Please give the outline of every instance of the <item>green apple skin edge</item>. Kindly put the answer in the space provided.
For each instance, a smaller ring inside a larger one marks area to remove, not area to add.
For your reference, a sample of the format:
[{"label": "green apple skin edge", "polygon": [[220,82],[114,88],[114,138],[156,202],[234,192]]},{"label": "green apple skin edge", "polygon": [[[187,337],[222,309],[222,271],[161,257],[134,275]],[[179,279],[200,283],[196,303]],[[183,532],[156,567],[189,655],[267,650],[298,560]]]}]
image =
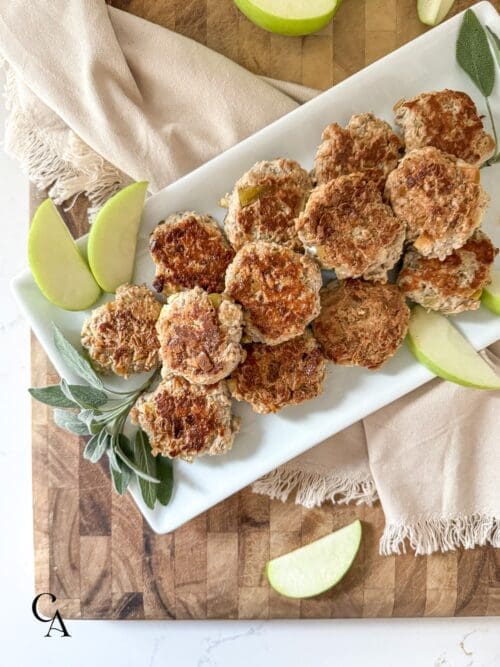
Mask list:
[{"label": "green apple skin edge", "polygon": [[140,225],[148,182],[136,182],[119,191],[105,203],[98,213],[91,227],[88,242],[87,251],[90,268],[97,282],[105,292],[114,293],[119,286],[132,280],[135,260],[138,233]]},{"label": "green apple skin edge", "polygon": [[349,570],[358,552],[361,541],[362,529],[360,520],[356,520],[350,524],[309,544],[268,562],[266,566],[266,574],[271,585],[277,592],[286,597],[299,599],[312,597],[324,592],[337,584]]},{"label": "green apple skin edge", "polygon": [[496,315],[500,315],[500,270],[493,270],[491,274],[491,283],[482,290],[481,300],[484,306]]},{"label": "green apple skin edge", "polygon": [[42,294],[53,304],[65,310],[77,311],[86,310],[96,302],[101,294],[101,289],[93,277],[85,259],[75,242],[54,204],[50,199],[46,199],[35,212],[28,236],[28,261],[34,279]]},{"label": "green apple skin edge", "polygon": [[258,26],[272,33],[290,36],[298,36],[310,34],[320,30],[331,21],[341,3],[341,0],[234,0],[235,4],[245,16]]},{"label": "green apple skin edge", "polygon": [[436,375],[444,379],[461,385],[478,389],[493,390],[500,390],[500,376],[482,358],[456,328],[452,324],[447,317],[435,312],[427,312],[420,306],[416,306],[412,309],[407,340],[407,344],[410,350],[416,358],[420,362]]},{"label": "green apple skin edge", "polygon": [[456,0],[417,0],[417,11],[419,19],[423,24],[431,26],[436,26],[444,19],[451,9],[455,1]]}]

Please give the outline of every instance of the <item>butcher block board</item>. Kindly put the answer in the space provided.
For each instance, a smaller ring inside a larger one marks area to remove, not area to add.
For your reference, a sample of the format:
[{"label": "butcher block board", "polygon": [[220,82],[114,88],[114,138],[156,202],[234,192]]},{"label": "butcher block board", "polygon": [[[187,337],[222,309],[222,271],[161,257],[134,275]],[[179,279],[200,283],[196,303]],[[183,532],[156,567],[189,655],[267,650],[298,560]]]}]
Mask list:
[{"label": "butcher block board", "polygon": [[[459,616],[500,615],[500,551],[489,547],[416,558],[412,553],[395,557],[380,557],[377,549],[384,522],[381,506],[331,506],[311,509],[254,495],[248,487],[167,536],[152,533],[129,494],[122,498],[113,493],[105,465],[89,463],[81,457],[85,441],[58,429],[52,422],[50,409],[34,401],[32,419],[35,591],[53,593],[64,618],[141,619],[233,619]],[[345,0],[333,22],[319,33],[305,38],[286,38],[263,32],[241,16],[230,0],[119,0],[109,3],[200,41],[257,73],[324,89],[343,79],[425,31],[417,19],[414,0]],[[263,573],[266,561],[350,523],[356,517],[363,522],[363,542],[353,567],[338,587],[316,598],[302,601],[286,599],[271,590]],[[59,381],[38,341],[32,339],[32,385],[41,386]],[[76,237],[87,231],[85,203],[80,201],[65,218]],[[471,2],[458,0],[453,11],[463,11]],[[32,210],[39,199],[33,192]]]}]

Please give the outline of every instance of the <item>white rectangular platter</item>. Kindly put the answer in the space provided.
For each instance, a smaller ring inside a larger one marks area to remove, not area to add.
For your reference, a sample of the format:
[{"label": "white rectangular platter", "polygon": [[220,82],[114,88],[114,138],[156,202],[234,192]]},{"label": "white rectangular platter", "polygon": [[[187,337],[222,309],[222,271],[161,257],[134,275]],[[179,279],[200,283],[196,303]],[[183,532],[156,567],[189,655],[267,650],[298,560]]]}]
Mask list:
[{"label": "white rectangular platter", "polygon": [[[219,198],[231,189],[236,179],[258,160],[285,157],[294,159],[310,170],[323,127],[334,121],[345,124],[352,114],[370,110],[393,124],[392,106],[400,98],[447,87],[467,91],[485,114],[484,100],[455,62],[455,42],[462,15],[448,21],[329,90],[158,193],[147,201],[142,222],[134,281],[151,283],[154,271],[147,249],[148,235],[156,224],[172,212],[189,209],[211,214],[222,223],[224,212],[218,205]],[[242,427],[231,452],[221,457],[203,458],[192,464],[176,461],[174,494],[170,505],[151,510],[146,507],[134,486],[131,491],[146,520],[159,533],[169,532],[283,463],[430,380],[434,376],[415,361],[404,345],[392,360],[376,373],[360,369],[330,366],[324,393],[313,401],[268,416],[256,415],[247,405],[235,403],[235,412],[241,416]],[[28,270],[13,279],[13,289],[22,310],[59,373],[71,381],[75,381],[52,344],[51,321],[55,322],[73,343],[78,343],[82,322],[88,314],[61,311],[47,302],[36,286]],[[476,348],[481,349],[500,338],[500,319],[482,308],[476,312],[457,316],[454,321]],[[483,184],[492,197],[484,228],[500,247],[500,166],[482,169]],[[474,9],[480,20],[500,35],[500,18],[491,4],[482,1]],[[498,82],[492,108],[498,112],[500,95]],[[123,381],[115,380],[116,387],[123,386]]]}]

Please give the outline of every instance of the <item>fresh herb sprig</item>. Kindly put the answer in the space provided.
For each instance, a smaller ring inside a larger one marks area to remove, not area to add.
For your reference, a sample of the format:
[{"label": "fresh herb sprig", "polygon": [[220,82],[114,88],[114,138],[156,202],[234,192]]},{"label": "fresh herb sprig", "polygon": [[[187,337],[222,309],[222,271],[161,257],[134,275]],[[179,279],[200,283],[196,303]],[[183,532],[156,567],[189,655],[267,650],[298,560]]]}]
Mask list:
[{"label": "fresh herb sprig", "polygon": [[[484,164],[488,166],[500,162],[500,154],[494,116],[491,109],[489,99],[495,84],[495,64],[488,40],[488,35],[475,14],[472,10],[467,10],[464,15],[456,45],[456,57],[459,64],[472,80],[484,97],[494,136],[496,149],[494,156]],[[498,37],[489,27],[488,30],[496,59],[499,60],[499,49],[500,41]]]},{"label": "fresh herb sprig", "polygon": [[105,453],[108,458],[110,472],[114,488],[121,496],[125,493],[133,476],[137,476],[143,499],[148,507],[154,508],[156,501],[165,506],[171,499],[173,484],[173,467],[170,459],[160,456],[153,457],[147,435],[141,430],[137,431],[133,442],[122,432],[129,413],[139,396],[155,382],[158,376],[157,371],[140,387],[130,392],[118,392],[106,387],[87,359],[68,341],[57,327],[53,324],[55,345],[68,367],[87,383],[80,385],[68,384],[63,378],[58,385],[29,389],[31,396],[37,400],[54,408],[53,419],[58,426],[76,435],[90,436],[82,455],[92,463],[97,463]]}]

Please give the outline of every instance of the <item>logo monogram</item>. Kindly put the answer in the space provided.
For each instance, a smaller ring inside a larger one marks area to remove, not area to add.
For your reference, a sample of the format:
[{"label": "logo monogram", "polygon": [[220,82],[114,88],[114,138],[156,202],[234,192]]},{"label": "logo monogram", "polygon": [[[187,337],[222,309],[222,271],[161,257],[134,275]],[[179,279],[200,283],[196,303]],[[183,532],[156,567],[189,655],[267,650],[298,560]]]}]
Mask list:
[{"label": "logo monogram", "polygon": [[[46,595],[50,597],[51,602],[55,602],[57,598],[51,593],[41,593],[34,598],[32,605],[32,611],[35,618],[41,622],[47,623],[51,622],[47,633],[44,637],[52,637],[51,632],[56,631],[60,633],[62,637],[72,637],[67,630],[60,612],[56,609],[55,614],[50,618],[45,618],[40,615],[37,609],[37,605],[40,598]],[[55,625],[56,620],[59,626]]]}]

